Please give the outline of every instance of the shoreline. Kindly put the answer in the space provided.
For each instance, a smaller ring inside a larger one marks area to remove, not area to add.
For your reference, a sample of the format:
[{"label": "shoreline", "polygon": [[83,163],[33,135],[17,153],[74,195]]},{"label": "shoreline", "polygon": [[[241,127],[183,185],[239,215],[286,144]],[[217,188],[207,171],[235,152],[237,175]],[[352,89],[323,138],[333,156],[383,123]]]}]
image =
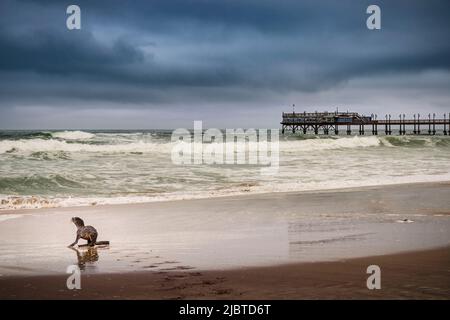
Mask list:
[{"label": "shoreline", "polygon": [[[444,292],[448,298],[450,261],[450,182],[346,189],[337,191],[278,193],[221,198],[153,203],[30,210],[16,218],[0,221],[0,296],[7,298],[142,298],[158,299],[193,298],[291,299],[304,298],[359,298],[384,297],[442,298]],[[69,249],[65,246],[74,241],[75,229],[70,220],[74,216],[79,216],[99,231],[99,241],[111,241],[109,248]],[[391,291],[370,291],[365,288],[366,268],[372,264],[381,265],[383,272],[383,284],[392,283]],[[78,292],[68,291],[65,287],[67,266],[79,265],[84,283],[93,286],[89,290]]]},{"label": "shoreline", "polygon": [[367,191],[379,189],[387,187],[387,188],[399,186],[402,187],[414,186],[443,185],[450,185],[450,180],[436,180],[438,181],[415,182],[395,183],[375,185],[368,185],[339,188],[305,190],[293,191],[285,191],[253,192],[232,194],[216,195],[208,197],[204,197],[181,199],[169,199],[150,201],[124,203],[102,204],[88,205],[66,206],[33,208],[4,209],[0,209],[0,218],[2,215],[35,213],[41,211],[82,209],[95,208],[121,207],[146,205],[150,204],[192,201],[205,201],[217,199],[244,199],[250,197],[263,197],[273,195],[287,196],[309,194],[334,193],[358,191]]},{"label": "shoreline", "polygon": [[[265,267],[250,267],[227,270],[195,270],[163,272],[134,272],[111,274],[81,275],[81,290],[70,291],[66,287],[67,275],[36,276],[26,277],[0,277],[0,299],[189,299],[371,299],[448,299],[450,295],[450,246],[441,248],[394,254],[341,260],[330,262],[296,263]],[[369,290],[366,286],[367,275],[366,270],[368,266],[374,264],[381,267],[381,290]]]}]

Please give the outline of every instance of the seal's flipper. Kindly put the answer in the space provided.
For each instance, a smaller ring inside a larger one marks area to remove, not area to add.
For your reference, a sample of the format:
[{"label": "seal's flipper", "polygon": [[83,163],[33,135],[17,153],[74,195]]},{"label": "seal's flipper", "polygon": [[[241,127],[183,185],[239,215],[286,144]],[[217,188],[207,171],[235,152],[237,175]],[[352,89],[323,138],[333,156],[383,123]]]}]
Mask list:
[{"label": "seal's flipper", "polygon": [[[99,241],[94,244],[96,245],[108,245],[111,243],[108,241]],[[88,244],[84,244],[77,246],[80,247],[85,247],[92,246],[89,243]]]}]

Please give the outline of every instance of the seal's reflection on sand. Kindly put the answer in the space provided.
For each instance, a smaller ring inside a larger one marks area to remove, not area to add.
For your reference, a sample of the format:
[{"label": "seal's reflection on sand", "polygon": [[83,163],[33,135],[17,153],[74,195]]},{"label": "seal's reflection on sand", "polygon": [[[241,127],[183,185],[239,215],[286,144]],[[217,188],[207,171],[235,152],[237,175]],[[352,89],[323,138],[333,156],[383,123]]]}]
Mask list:
[{"label": "seal's reflection on sand", "polygon": [[99,259],[98,249],[94,247],[90,247],[85,250],[79,251],[79,250],[72,247],[70,247],[70,249],[76,252],[78,263],[80,270],[85,270],[86,266],[86,264],[90,265],[94,265]]}]

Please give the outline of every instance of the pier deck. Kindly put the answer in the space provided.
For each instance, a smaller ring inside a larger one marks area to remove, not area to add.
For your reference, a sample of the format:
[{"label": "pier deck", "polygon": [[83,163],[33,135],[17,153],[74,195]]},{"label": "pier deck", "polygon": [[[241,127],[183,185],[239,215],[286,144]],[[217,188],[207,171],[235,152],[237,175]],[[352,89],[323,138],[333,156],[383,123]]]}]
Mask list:
[{"label": "pier deck", "polygon": [[333,131],[337,136],[343,126],[347,135],[352,134],[352,129],[358,125],[358,134],[364,135],[368,126],[373,135],[378,135],[379,129],[387,135],[391,135],[393,126],[398,128],[398,134],[402,135],[409,134],[425,134],[434,135],[441,130],[444,135],[450,134],[450,114],[444,114],[442,118],[436,118],[436,114],[430,114],[422,119],[420,114],[414,114],[413,119],[406,119],[405,113],[395,119],[389,114],[385,116],[383,120],[378,120],[376,115],[366,116],[353,112],[319,112],[309,113],[305,112],[301,113],[283,113],[281,122],[283,135],[288,130],[294,132],[298,131],[306,134],[309,130],[319,135],[319,131],[326,135]]}]

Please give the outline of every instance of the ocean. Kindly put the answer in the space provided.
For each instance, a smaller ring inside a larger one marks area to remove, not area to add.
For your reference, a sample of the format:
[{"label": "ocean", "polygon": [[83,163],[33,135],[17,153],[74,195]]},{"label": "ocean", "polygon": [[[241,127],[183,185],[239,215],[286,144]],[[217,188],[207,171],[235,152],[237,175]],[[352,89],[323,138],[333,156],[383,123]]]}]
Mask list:
[{"label": "ocean", "polygon": [[173,163],[171,154],[174,144],[171,140],[172,130],[85,130],[59,131],[0,131],[0,210],[49,207],[90,206],[103,204],[132,203],[214,197],[243,194],[273,192],[304,191],[431,181],[450,181],[450,136],[349,136],[279,135],[279,168],[276,174],[266,175],[261,174],[261,166],[246,164],[235,165],[219,164],[202,164],[180,165]]}]

